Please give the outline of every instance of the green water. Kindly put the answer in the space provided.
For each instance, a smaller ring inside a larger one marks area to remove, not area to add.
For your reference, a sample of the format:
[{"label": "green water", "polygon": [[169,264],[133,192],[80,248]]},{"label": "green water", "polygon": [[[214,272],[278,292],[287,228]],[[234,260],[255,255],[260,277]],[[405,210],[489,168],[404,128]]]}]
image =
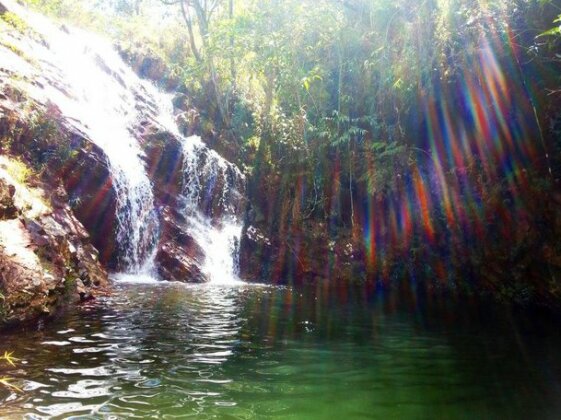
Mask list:
[{"label": "green water", "polygon": [[0,376],[11,376],[24,393],[12,393],[0,388],[0,418],[7,418],[216,418],[232,419],[289,418],[298,419],[433,418],[561,418],[561,335],[557,324],[514,316],[507,309],[484,313],[479,306],[456,301],[404,299],[324,286],[303,290],[272,287],[238,286],[234,287],[134,284],[117,286],[114,296],[75,309],[56,321],[29,331],[1,335],[0,351],[12,350],[21,360],[16,368],[4,369]]}]

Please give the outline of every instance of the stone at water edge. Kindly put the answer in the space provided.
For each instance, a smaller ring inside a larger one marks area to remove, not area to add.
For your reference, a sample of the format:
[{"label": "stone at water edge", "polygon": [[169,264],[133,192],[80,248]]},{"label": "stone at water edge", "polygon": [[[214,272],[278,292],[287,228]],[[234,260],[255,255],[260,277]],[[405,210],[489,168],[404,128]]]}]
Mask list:
[{"label": "stone at water edge", "polygon": [[[24,183],[11,184],[8,180],[10,173],[7,169],[12,160],[4,155],[0,175],[0,290],[3,297],[0,303],[0,326],[33,321],[40,317],[53,315],[64,305],[92,298],[94,289],[107,286],[107,274],[100,264],[97,251],[89,242],[87,233],[84,228],[71,212],[68,205],[60,202],[54,207],[48,198],[48,188],[52,188],[52,194],[63,200],[66,196],[62,186],[51,187],[37,179]],[[43,197],[40,214],[33,214],[34,204],[30,204],[30,200],[39,200]],[[13,207],[16,210],[4,211]]]},{"label": "stone at water edge", "polygon": [[0,283],[4,298],[3,303],[4,312],[2,322],[23,322],[51,312],[51,308],[56,304],[57,289],[64,290],[63,279],[55,272],[51,272],[44,267],[40,259],[32,250],[35,246],[29,234],[22,222],[18,219],[0,221]]},{"label": "stone at water edge", "polygon": [[178,281],[188,283],[204,283],[209,281],[208,277],[201,271],[201,264],[195,259],[185,254],[184,249],[174,244],[166,243],[158,251],[156,259],[158,262],[158,273],[162,279],[170,281]]}]

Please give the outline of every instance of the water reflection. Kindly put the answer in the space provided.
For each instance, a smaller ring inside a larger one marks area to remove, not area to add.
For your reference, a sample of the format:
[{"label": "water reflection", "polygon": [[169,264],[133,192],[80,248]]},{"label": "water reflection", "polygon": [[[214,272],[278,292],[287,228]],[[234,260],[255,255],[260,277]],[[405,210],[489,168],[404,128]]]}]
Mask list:
[{"label": "water reflection", "polygon": [[[20,397],[19,407],[33,407],[32,412],[53,416],[84,413],[127,412],[141,413],[144,406],[151,406],[156,398],[160,409],[183,406],[184,400],[203,402],[208,398],[218,397],[217,387],[232,380],[224,375],[220,366],[233,354],[239,341],[239,330],[245,320],[241,314],[240,300],[244,290],[217,286],[192,288],[175,284],[135,286],[133,290],[124,286],[103,306],[87,306],[50,326],[48,330],[31,333],[28,339],[19,339],[15,336],[9,337],[7,348],[17,348],[18,353],[25,356],[28,363],[18,375],[24,378],[26,394]],[[160,393],[162,387],[182,396],[172,400]],[[34,341],[41,344],[38,348],[30,346]],[[17,404],[13,404],[11,409],[18,411]],[[25,377],[34,377],[33,381],[26,381]],[[57,323],[65,328],[57,330]],[[30,393],[37,393],[36,398],[31,397]],[[230,404],[234,401],[219,401]]]},{"label": "water reflection", "polygon": [[292,416],[296,418],[341,418],[527,417],[555,418],[561,411],[561,368],[560,339],[554,334],[531,335],[510,317],[480,312],[477,307],[433,303],[427,306],[404,299],[397,301],[366,293],[361,289],[319,289],[304,290],[243,286],[193,286],[162,284],[119,284],[113,297],[77,309],[41,331],[7,334],[2,343],[25,361],[9,373],[26,391],[19,396],[0,389],[1,417],[63,417],[83,415],[93,417],[121,417],[270,418]]}]

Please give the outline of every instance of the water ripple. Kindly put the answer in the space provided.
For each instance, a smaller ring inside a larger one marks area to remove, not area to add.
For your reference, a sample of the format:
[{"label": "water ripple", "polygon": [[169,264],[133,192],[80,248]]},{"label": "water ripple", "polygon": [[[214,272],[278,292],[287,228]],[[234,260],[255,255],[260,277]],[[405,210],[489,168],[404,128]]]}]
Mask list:
[{"label": "water ripple", "polygon": [[[134,285],[119,286],[114,296],[101,301],[98,305],[77,309],[39,332],[4,337],[5,344],[27,363],[8,373],[16,378],[24,393],[0,394],[0,418],[68,418],[247,418],[302,417],[335,418],[368,417],[375,413],[381,418],[392,417],[426,418],[428,412],[442,418],[459,417],[505,417],[497,414],[534,414],[525,417],[554,418],[561,403],[553,375],[544,380],[512,352],[520,342],[484,333],[484,323],[477,334],[444,335],[421,328],[412,320],[386,316],[376,307],[360,312],[332,304],[316,312],[316,300],[293,296],[291,302],[298,310],[286,305],[288,289],[237,289],[167,285]],[[526,409],[514,404],[521,413],[510,411],[501,401],[516,401],[523,398]],[[551,366],[561,367],[557,351],[547,355]],[[478,343],[493,351],[481,352]],[[497,378],[507,378],[497,387]]]}]

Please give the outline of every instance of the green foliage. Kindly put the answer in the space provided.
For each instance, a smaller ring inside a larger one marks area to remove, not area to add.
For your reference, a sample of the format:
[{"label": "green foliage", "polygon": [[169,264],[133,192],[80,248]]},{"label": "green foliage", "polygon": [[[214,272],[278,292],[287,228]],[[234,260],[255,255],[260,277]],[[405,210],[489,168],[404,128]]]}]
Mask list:
[{"label": "green foliage", "polygon": [[24,184],[28,181],[30,176],[32,173],[28,166],[18,159],[10,159],[6,169],[8,173],[16,182],[20,184]]},{"label": "green foliage", "polygon": [[18,76],[14,75],[10,78],[17,83],[15,84],[10,84],[4,88],[4,94],[14,102],[23,104],[25,107],[25,104],[29,99],[26,91],[17,86]]},{"label": "green foliage", "polygon": [[64,289],[62,292],[63,297],[66,299],[70,300],[75,292],[76,292],[77,280],[77,275],[74,273],[68,273],[65,278],[64,283]]},{"label": "green foliage", "polygon": [[[166,6],[157,0],[98,0],[94,3],[77,0],[26,0],[39,10],[109,35],[134,64],[150,58],[162,65],[149,75],[157,81],[173,78],[201,115],[200,128],[203,134],[236,145],[231,157],[250,172],[249,195],[257,214],[283,233],[283,225],[311,219],[338,227],[355,227],[355,209],[367,202],[379,202],[409,187],[403,179],[419,173],[435,159],[426,146],[428,112],[423,108],[439,101],[458,111],[469,106],[464,85],[481,61],[485,42],[492,42],[498,66],[508,53],[518,60],[505,68],[505,85],[522,71],[531,74],[524,89],[544,92],[544,82],[534,77],[535,63],[551,65],[546,70],[554,84],[536,107],[539,112],[554,108],[541,121],[544,127],[551,123],[554,148],[551,159],[560,167],[561,134],[557,104],[547,104],[558,93],[559,27],[550,28],[559,11],[551,1],[469,0],[412,1],[408,0],[263,0],[213,1],[181,0],[189,13],[186,17],[175,0]],[[503,209],[510,206],[512,179],[485,177],[484,156],[475,156],[460,169],[452,161],[442,165],[441,182],[460,185],[458,171],[464,171],[462,181],[475,184],[478,197],[462,197],[459,189],[457,200]],[[48,117],[39,113],[30,119],[39,157],[63,161],[72,157],[72,152]],[[407,270],[425,270],[428,275],[436,274],[433,268],[415,266],[415,261],[437,259],[417,232],[405,253],[410,258]],[[508,298],[532,295],[538,288],[527,287],[522,283],[505,284],[503,289],[490,282]],[[490,251],[482,246],[457,263],[482,268]],[[441,209],[431,209],[430,219],[447,240],[448,218]],[[483,221],[486,239],[492,243],[498,225],[494,214]],[[471,93],[478,91],[487,75],[477,73]],[[477,225],[475,211],[464,216],[466,225]],[[391,251],[384,255],[391,267]],[[511,118],[511,110],[504,110],[505,118]],[[509,258],[501,256],[503,264],[508,265]],[[393,255],[401,265],[400,253]],[[540,185],[537,176],[532,185]]]},{"label": "green foliage", "polygon": [[8,11],[0,15],[0,20],[4,22],[21,33],[25,33],[30,29],[26,22],[22,20],[19,16],[13,13]]},{"label": "green foliage", "polygon": [[2,40],[0,40],[0,46],[7,48],[15,54],[22,58],[29,63],[36,66],[37,62],[33,58],[28,56],[28,55],[15,45],[9,42]]},{"label": "green foliage", "polygon": [[28,122],[27,133],[29,143],[25,145],[27,151],[35,168],[41,171],[48,167],[57,167],[76,157],[78,152],[71,147],[68,137],[58,124],[59,112],[55,107],[46,109],[38,108],[33,108],[29,114],[27,121]]},{"label": "green foliage", "polygon": [[4,117],[4,128],[0,143],[3,152],[21,157],[21,160],[11,159],[9,169],[14,179],[24,183],[32,172],[42,173],[44,170],[57,168],[76,158],[79,151],[72,147],[68,133],[60,127],[60,112],[55,105],[49,104],[45,106],[39,105],[27,97],[26,93],[15,86],[9,85],[3,92],[13,100],[18,99],[20,111],[25,114],[24,118],[18,113],[7,113]]},{"label": "green foliage", "polygon": [[554,35],[556,36],[561,35],[561,15],[559,15],[552,23],[556,23],[560,24],[556,26],[545,31],[538,35],[538,37],[549,36]]}]

